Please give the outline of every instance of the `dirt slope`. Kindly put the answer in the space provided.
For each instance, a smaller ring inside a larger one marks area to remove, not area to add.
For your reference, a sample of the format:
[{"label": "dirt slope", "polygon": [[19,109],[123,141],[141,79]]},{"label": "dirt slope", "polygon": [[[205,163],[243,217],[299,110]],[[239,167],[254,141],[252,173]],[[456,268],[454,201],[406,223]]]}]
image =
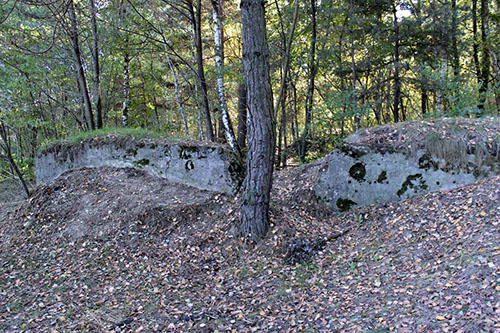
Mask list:
[{"label": "dirt slope", "polygon": [[[311,188],[321,163],[277,174],[273,194],[272,215],[273,225],[268,237],[256,246],[244,245],[234,235],[233,227],[238,217],[238,199],[173,184],[132,169],[83,169],[67,173],[53,182],[38,189],[32,199],[21,208],[13,218],[1,223],[0,272],[0,330],[9,332],[23,329],[33,331],[136,331],[191,330],[200,332],[231,329],[238,331],[302,331],[308,329],[322,331],[494,332],[500,330],[500,177],[451,191],[428,194],[404,202],[366,207],[342,215],[329,217],[314,204]],[[352,231],[330,243],[307,263],[286,266],[284,259],[288,244],[297,236],[313,240],[346,228]]]}]

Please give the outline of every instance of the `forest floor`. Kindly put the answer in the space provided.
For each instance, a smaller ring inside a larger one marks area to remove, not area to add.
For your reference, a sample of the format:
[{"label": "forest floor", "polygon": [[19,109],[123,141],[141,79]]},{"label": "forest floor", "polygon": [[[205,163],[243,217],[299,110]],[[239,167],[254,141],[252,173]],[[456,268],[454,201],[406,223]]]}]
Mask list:
[{"label": "forest floor", "polygon": [[[315,204],[312,187],[322,165],[318,163],[276,173],[271,209],[272,226],[268,236],[256,245],[245,244],[235,236],[239,199],[171,183],[132,169],[99,168],[71,171],[35,191],[31,199],[0,221],[0,331],[64,332],[85,331],[145,332],[187,330],[205,332],[239,331],[276,332],[296,331],[353,332],[500,332],[500,176],[453,190],[420,195],[408,201],[375,205],[354,210],[344,214],[327,213]],[[305,244],[300,239],[315,240],[342,230],[348,232],[327,244],[304,263],[289,264],[284,261],[291,244]]]}]

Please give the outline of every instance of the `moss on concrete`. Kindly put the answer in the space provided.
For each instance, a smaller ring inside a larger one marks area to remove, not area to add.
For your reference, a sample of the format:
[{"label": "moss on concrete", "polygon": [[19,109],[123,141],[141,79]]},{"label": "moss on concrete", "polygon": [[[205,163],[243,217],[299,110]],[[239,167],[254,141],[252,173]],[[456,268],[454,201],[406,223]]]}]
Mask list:
[{"label": "moss on concrete", "polygon": [[364,164],[360,162],[356,163],[350,168],[349,173],[350,176],[359,182],[361,182],[365,180],[366,173],[366,169]]},{"label": "moss on concrete", "polygon": [[336,206],[337,206],[340,212],[344,212],[350,210],[352,206],[357,205],[357,203],[347,198],[338,198],[336,202]]},{"label": "moss on concrete", "polygon": [[420,174],[417,174],[409,175],[401,187],[397,192],[397,195],[400,197],[406,192],[410,189],[421,189],[425,190],[429,187],[425,184],[425,180],[422,179],[422,174],[418,173]]}]

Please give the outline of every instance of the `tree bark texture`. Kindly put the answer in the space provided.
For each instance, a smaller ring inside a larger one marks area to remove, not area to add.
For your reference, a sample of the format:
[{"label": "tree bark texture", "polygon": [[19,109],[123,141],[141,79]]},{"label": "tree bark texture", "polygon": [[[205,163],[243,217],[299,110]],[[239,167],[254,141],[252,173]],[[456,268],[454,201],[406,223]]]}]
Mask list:
[{"label": "tree bark texture", "polygon": [[272,181],[275,140],[275,122],[268,61],[269,53],[267,40],[265,16],[265,0],[241,0],[241,8],[243,51],[243,62],[247,87],[247,97],[249,113],[248,129],[247,173],[244,183],[240,216],[240,232],[242,236],[252,240],[256,240],[264,236],[269,228],[269,206]]},{"label": "tree bark texture", "polygon": [[247,104],[247,92],[246,83],[244,79],[239,85],[238,90],[238,127],[237,129],[238,145],[241,150],[246,147],[247,127],[247,111],[248,113]]}]

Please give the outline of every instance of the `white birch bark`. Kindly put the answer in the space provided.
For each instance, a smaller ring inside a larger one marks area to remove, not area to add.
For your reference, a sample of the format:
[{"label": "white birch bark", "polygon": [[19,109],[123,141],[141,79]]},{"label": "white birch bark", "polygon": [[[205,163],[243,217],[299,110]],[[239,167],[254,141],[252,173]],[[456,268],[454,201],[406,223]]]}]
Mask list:
[{"label": "white birch bark", "polygon": [[212,0],[213,9],[212,12],[214,28],[214,37],[215,59],[217,78],[217,86],[221,115],[227,141],[232,150],[239,154],[239,150],[232,126],[228,111],[227,104],[225,97],[224,86],[224,82],[222,48],[222,43],[220,25],[220,21],[218,9],[218,0]]}]

